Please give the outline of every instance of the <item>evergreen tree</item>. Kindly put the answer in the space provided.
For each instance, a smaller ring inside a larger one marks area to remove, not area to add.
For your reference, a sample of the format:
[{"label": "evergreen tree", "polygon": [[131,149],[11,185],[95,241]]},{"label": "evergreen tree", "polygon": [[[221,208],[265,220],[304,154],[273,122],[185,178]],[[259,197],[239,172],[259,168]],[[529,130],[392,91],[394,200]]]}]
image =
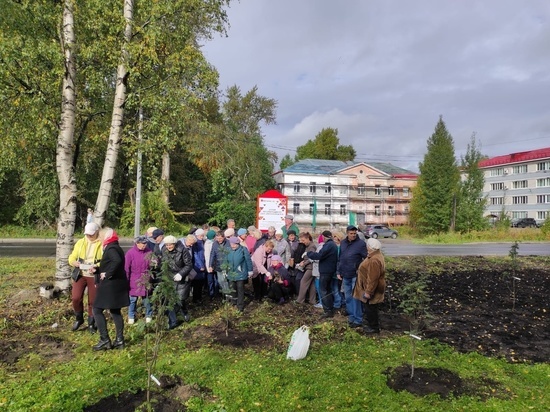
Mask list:
[{"label": "evergreen tree", "polygon": [[419,164],[420,175],[417,182],[417,186],[413,192],[413,199],[411,203],[411,222],[420,232],[426,234],[446,232],[452,227],[453,219],[453,214],[460,177],[459,171],[455,157],[453,138],[448,131],[441,115],[434,132],[427,142],[427,152],[424,157],[424,161]]},{"label": "evergreen tree", "polygon": [[456,230],[462,232],[466,232],[474,230],[481,230],[487,227],[488,223],[483,215],[487,199],[482,197],[484,182],[484,175],[482,170],[477,166],[482,159],[482,155],[476,144],[475,132],[471,137],[471,141],[468,145],[466,154],[461,160],[462,171],[465,175],[465,180],[460,182],[456,214]]}]

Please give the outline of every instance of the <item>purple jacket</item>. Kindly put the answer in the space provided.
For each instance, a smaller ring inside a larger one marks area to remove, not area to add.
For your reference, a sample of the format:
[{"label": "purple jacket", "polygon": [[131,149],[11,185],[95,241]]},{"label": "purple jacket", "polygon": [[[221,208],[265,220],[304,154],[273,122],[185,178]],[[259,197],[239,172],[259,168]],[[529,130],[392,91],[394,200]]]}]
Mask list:
[{"label": "purple jacket", "polygon": [[147,248],[140,251],[135,243],[132,248],[128,250],[125,256],[125,269],[130,288],[129,295],[132,296],[147,296],[148,294],[147,286],[149,285],[150,275],[149,266],[150,264],[151,250]]}]

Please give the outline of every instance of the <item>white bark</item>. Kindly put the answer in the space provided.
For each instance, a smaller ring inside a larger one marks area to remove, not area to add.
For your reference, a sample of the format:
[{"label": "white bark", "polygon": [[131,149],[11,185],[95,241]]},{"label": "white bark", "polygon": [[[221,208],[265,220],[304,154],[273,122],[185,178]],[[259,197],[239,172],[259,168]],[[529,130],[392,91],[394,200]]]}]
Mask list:
[{"label": "white bark", "polygon": [[170,170],[171,165],[170,162],[170,156],[168,152],[164,152],[162,158],[161,182],[162,192],[162,199],[167,206],[169,202],[169,192]]},{"label": "white bark", "polygon": [[113,110],[109,138],[100,187],[94,213],[94,220],[98,225],[103,226],[108,209],[112,192],[113,180],[115,176],[116,164],[122,140],[122,131],[124,116],[124,105],[126,97],[126,84],[128,73],[127,67],[129,55],[126,46],[131,41],[132,33],[133,12],[134,6],[134,0],[124,0],[124,17],[126,21],[126,25],[124,33],[125,42],[122,48],[122,57],[117,69],[117,76]]},{"label": "white bark", "polygon": [[55,285],[62,290],[67,290],[70,285],[70,267],[68,263],[68,258],[72,250],[76,216],[76,195],[77,191],[75,174],[73,166],[76,95],[75,83],[76,69],[74,50],[75,40],[73,6],[73,0],[64,0],[64,6],[61,39],[64,56],[65,71],[62,86],[62,100],[60,126],[56,151],[56,167],[60,188],[60,197],[59,216],[57,229],[56,252],[56,266]]}]

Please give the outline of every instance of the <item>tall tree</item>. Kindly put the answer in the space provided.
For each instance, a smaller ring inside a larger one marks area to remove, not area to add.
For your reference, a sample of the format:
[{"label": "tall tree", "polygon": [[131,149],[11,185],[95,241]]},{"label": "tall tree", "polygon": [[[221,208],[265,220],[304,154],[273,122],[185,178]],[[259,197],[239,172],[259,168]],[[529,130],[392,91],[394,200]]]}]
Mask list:
[{"label": "tall tree", "polygon": [[309,140],[303,145],[298,147],[295,159],[296,161],[304,159],[321,159],[332,160],[353,161],[356,156],[356,150],[350,145],[340,145],[340,141],[338,135],[338,129],[332,128],[323,128],[315,137],[313,140]]},{"label": "tall tree", "polygon": [[277,102],[272,99],[259,95],[256,86],[243,95],[237,86],[230,86],[226,93],[226,98],[222,104],[221,111],[223,121],[222,134],[223,138],[218,140],[218,147],[215,153],[223,159],[213,175],[212,184],[212,193],[210,207],[214,216],[212,220],[220,224],[228,218],[234,218],[244,224],[254,222],[254,206],[257,195],[274,185],[274,181],[271,176],[276,159],[276,155],[265,147],[261,128],[262,124],[275,124]]},{"label": "tall tree", "polygon": [[440,117],[434,132],[427,142],[427,152],[419,166],[420,173],[411,204],[411,222],[422,233],[429,234],[446,232],[451,229],[453,222],[453,215],[460,178],[460,174],[455,157],[454,142],[441,116]]},{"label": "tall tree", "polygon": [[462,232],[485,229],[488,225],[487,219],[483,217],[487,199],[483,197],[484,176],[483,171],[477,166],[483,157],[476,143],[476,136],[474,132],[468,145],[465,156],[461,158],[461,166],[462,172],[466,178],[460,182],[457,201],[456,216],[456,230]]},{"label": "tall tree", "polygon": [[128,44],[132,41],[132,31],[134,8],[134,0],[123,0],[123,13],[125,21],[124,40],[121,50],[121,57],[117,69],[114,102],[112,113],[110,130],[100,187],[94,212],[94,220],[98,225],[102,226],[108,209],[111,196],[117,161],[122,139],[122,131],[124,116],[124,106],[126,98],[126,93],[129,58]]},{"label": "tall tree", "polygon": [[288,167],[296,163],[296,160],[291,157],[290,154],[286,154],[281,160],[280,165],[280,169],[283,170]]},{"label": "tall tree", "polygon": [[68,257],[72,248],[76,217],[76,198],[77,194],[76,179],[73,166],[73,150],[74,140],[76,101],[76,61],[74,53],[76,42],[74,27],[74,0],[64,0],[63,7],[62,40],[62,47],[64,54],[64,63],[65,71],[62,83],[61,117],[59,130],[56,159],[57,173],[60,188],[59,217],[57,229],[56,260],[56,286],[63,290],[68,289],[70,281],[66,275],[69,270]]}]

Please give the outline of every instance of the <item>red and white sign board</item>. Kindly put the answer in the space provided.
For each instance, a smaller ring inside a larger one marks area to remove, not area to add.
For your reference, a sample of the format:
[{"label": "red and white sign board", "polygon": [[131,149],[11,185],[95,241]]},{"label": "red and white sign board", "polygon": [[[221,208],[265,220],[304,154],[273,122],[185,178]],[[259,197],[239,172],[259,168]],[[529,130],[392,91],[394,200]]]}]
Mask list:
[{"label": "red and white sign board", "polygon": [[269,190],[257,196],[257,228],[266,233],[270,226],[273,226],[277,229],[284,225],[284,217],[287,213],[288,197],[275,190]]}]

